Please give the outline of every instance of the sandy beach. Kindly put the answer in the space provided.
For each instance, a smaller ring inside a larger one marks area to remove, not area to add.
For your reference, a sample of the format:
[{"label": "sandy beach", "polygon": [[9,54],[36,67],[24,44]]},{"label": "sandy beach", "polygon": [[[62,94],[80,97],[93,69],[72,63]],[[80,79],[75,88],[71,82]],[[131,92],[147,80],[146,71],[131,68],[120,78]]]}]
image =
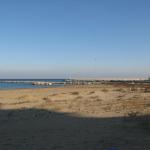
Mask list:
[{"label": "sandy beach", "polygon": [[77,149],[82,150],[103,150],[109,148],[116,148],[122,150],[150,150],[150,93],[148,85],[144,84],[139,84],[115,83],[113,84],[87,85],[74,85],[61,87],[51,88],[27,89],[0,90],[0,150],[26,150],[30,149],[41,150],[51,150],[55,149],[62,150],[62,149],[67,150]]}]

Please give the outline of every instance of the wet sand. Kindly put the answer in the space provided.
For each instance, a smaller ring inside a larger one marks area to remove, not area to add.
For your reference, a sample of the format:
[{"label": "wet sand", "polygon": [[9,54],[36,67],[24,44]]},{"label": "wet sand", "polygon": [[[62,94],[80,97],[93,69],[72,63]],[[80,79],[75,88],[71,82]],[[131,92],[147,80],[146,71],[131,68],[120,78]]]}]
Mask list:
[{"label": "wet sand", "polygon": [[117,148],[123,150],[129,149],[132,150],[142,150],[140,149],[149,150],[150,148],[150,119],[149,115],[150,109],[150,95],[149,91],[145,89],[145,85],[135,84],[137,85],[127,84],[103,84],[99,85],[76,85],[52,88],[28,89],[0,90],[0,149],[9,149],[13,150],[26,149],[47,149],[45,150],[54,149],[68,149],[66,150],[75,149],[85,149],[94,150],[92,149],[102,150],[108,148]]}]

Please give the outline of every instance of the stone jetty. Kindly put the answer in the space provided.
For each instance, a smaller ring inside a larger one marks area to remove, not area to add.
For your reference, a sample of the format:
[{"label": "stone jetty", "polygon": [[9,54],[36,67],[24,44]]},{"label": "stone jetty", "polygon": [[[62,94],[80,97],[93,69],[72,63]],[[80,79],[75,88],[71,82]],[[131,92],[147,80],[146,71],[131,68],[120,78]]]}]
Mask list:
[{"label": "stone jetty", "polygon": [[52,82],[41,82],[27,81],[0,81],[0,82],[9,83],[31,83],[31,85],[52,85]]},{"label": "stone jetty", "polygon": [[60,84],[79,85],[95,84],[110,83],[125,82],[134,84],[135,83],[150,83],[150,78],[147,78],[143,79],[67,79],[62,82],[43,82],[27,81],[0,81],[0,82],[11,83],[30,83],[32,85],[45,85]]}]

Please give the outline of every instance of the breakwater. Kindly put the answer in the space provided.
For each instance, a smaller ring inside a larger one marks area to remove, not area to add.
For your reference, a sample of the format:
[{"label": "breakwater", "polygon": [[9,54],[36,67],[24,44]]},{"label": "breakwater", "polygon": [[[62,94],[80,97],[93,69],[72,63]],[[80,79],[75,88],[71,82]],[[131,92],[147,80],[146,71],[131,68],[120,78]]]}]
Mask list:
[{"label": "breakwater", "polygon": [[82,82],[78,82],[74,81],[75,82],[70,81],[58,82],[42,82],[28,81],[0,81],[0,82],[5,83],[30,83],[32,85],[46,85],[59,84],[92,84],[95,82],[91,83],[93,82],[89,83],[88,81],[88,83],[84,82],[80,81]]},{"label": "breakwater", "polygon": [[47,82],[31,81],[0,81],[0,82],[7,83],[30,83],[32,85],[45,85],[60,84],[72,84],[76,85],[89,84],[94,84],[109,83],[126,82],[134,84],[132,83],[150,83],[150,79],[148,78],[144,78],[146,79],[67,79],[62,82]]},{"label": "breakwater", "polygon": [[150,83],[150,78],[138,79],[139,78],[135,79],[66,79],[65,81],[67,82],[78,83],[93,84],[108,83],[116,83],[120,82],[123,83],[121,82],[134,83]]},{"label": "breakwater", "polygon": [[[52,85],[52,83],[53,82],[42,82],[28,81],[0,81],[0,82],[5,83],[30,83],[32,85]],[[55,81],[53,84],[56,84]]]}]

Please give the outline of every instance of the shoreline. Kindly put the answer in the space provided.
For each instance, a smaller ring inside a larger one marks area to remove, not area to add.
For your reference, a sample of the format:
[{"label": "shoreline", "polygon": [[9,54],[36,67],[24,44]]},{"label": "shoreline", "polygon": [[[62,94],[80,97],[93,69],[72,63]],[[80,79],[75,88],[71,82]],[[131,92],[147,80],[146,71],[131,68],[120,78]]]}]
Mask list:
[{"label": "shoreline", "polygon": [[12,90],[36,90],[36,89],[40,90],[44,89],[57,88],[61,88],[67,86],[75,86],[73,85],[63,85],[65,86],[52,87],[46,87],[40,88],[42,87],[38,88],[25,88],[11,89],[0,89],[0,91],[3,90],[7,90],[5,91]]}]

